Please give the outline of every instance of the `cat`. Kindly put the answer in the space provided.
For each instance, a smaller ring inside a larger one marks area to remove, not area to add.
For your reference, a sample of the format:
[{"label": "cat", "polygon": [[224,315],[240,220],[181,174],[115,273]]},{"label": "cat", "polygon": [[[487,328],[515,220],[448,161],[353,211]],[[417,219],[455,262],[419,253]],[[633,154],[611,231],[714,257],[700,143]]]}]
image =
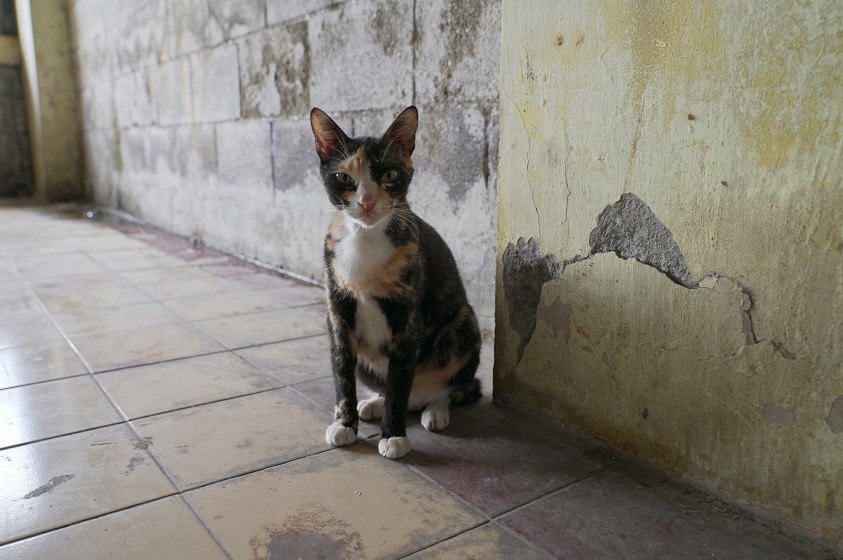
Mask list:
[{"label": "cat", "polygon": [[[335,447],[355,443],[359,421],[381,421],[380,455],[394,460],[407,454],[412,448],[406,434],[407,410],[421,410],[421,424],[430,431],[440,431],[450,424],[449,404],[468,404],[481,398],[480,382],[475,376],[480,360],[481,334],[451,251],[437,232],[411,210],[406,196],[414,171],[411,156],[415,147],[419,111],[409,106],[396,118],[381,138],[366,137],[350,138],[323,110],[312,108],[311,123],[320,162],[320,172],[329,200],[337,210],[330,223],[324,243],[330,351],[336,394],[335,421],[327,427],[326,441]],[[358,402],[356,381],[374,393]]]}]

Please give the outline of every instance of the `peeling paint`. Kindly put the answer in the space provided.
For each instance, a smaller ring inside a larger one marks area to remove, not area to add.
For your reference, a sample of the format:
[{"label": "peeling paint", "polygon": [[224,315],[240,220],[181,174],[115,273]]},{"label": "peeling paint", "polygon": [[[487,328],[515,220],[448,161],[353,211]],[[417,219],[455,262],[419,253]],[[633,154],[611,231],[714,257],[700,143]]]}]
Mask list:
[{"label": "peeling paint", "polygon": [[598,217],[598,226],[590,233],[591,254],[613,252],[623,259],[634,258],[640,262],[658,269],[679,285],[692,289],[697,287],[682,253],[671,232],[658,218],[646,203],[632,193],[624,193],[618,202],[607,206]]},{"label": "peeling paint", "polygon": [[763,408],[761,414],[762,417],[767,423],[790,427],[795,426],[798,424],[797,420],[793,411],[771,403],[767,403]]},{"label": "peeling paint", "polygon": [[843,395],[841,395],[831,405],[828,415],[825,420],[832,432],[836,434],[843,433]]},{"label": "peeling paint", "polygon": [[[536,320],[540,319],[555,329],[561,331],[566,342],[570,340],[570,318],[572,309],[569,304],[557,302],[549,306],[540,306],[541,292],[544,284],[561,276],[569,264],[591,259],[596,254],[613,252],[623,259],[633,258],[660,271],[677,284],[689,289],[712,288],[718,280],[724,280],[734,285],[741,295],[739,314],[747,346],[768,342],[758,336],[754,322],[753,312],[755,300],[750,288],[730,275],[720,272],[709,272],[698,281],[694,280],[681,250],[671,232],[646,203],[633,193],[624,193],[616,203],[607,205],[597,218],[598,226],[588,235],[591,248],[589,255],[575,257],[560,262],[553,254],[543,255],[537,240],[519,238],[516,244],[509,243],[503,254],[503,276],[505,297],[510,306],[509,323],[521,339],[518,352],[519,361],[535,330]],[[771,340],[772,349],[784,359],[794,360],[798,357],[786,348],[781,341]]]}]

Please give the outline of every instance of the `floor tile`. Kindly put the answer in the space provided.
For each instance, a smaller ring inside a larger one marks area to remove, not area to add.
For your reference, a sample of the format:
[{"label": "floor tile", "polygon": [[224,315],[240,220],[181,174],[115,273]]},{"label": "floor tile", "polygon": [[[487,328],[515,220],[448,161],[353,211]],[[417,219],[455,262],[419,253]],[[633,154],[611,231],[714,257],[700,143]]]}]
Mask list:
[{"label": "floor tile", "polygon": [[11,296],[4,292],[0,299],[0,323],[8,324],[11,326],[44,317],[45,312],[38,299],[28,291],[24,294],[16,296]]},{"label": "floor tile", "polygon": [[286,287],[263,290],[262,293],[280,302],[283,307],[297,307],[325,302],[326,298],[324,289],[306,284],[291,283],[291,285]]},{"label": "floor tile", "polygon": [[186,262],[149,247],[144,247],[138,249],[100,252],[88,255],[93,259],[109,270],[116,272],[177,267],[186,266]]},{"label": "floor tile", "polygon": [[327,411],[333,411],[336,403],[336,397],[333,376],[329,375],[324,377],[313,380],[300,383],[294,385],[295,389],[316,403],[323,409]]},{"label": "floor tile", "polygon": [[82,376],[0,390],[0,426],[4,427],[0,433],[0,448],[70,433],[122,421],[119,416],[90,376],[86,374]]},{"label": "floor tile", "polygon": [[209,319],[254,313],[283,307],[279,302],[267,297],[259,292],[240,290],[201,295],[197,297],[169,300],[166,305],[186,319],[193,321],[199,321]]},{"label": "floor tile", "polygon": [[443,560],[462,559],[495,560],[546,560],[548,556],[531,545],[516,537],[511,533],[492,522],[467,532],[420,552],[407,557],[407,560]]},{"label": "floor tile", "polygon": [[331,364],[328,337],[324,334],[308,338],[247,348],[235,352],[264,371],[272,373],[285,384],[292,384],[319,378],[331,375]]},{"label": "floor tile", "polygon": [[21,322],[16,320],[10,321],[0,320],[0,349],[26,345],[35,345],[55,342],[63,340],[62,335],[47,315],[43,315]]},{"label": "floor tile", "polygon": [[178,267],[128,271],[121,272],[117,274],[119,278],[129,284],[145,286],[150,284],[175,281],[192,281],[215,280],[215,276],[194,266]]},{"label": "floor tile", "polygon": [[362,558],[395,558],[421,549],[480,524],[484,518],[423,478],[409,471],[399,463],[385,459],[367,446],[357,445],[332,451],[189,492],[185,494],[197,512],[235,558],[326,558],[339,559]]},{"label": "floor tile", "polygon": [[160,560],[169,559],[226,560],[226,555],[179,497],[169,497],[87,521],[0,547],[0,557],[9,560],[41,560],[45,559],[86,560],[113,558],[123,560]]},{"label": "floor tile", "polygon": [[174,324],[123,331],[74,336],[72,340],[81,354],[93,371],[98,372],[120,368],[155,363],[163,361],[206,354],[222,350],[221,346],[198,329],[186,324]]},{"label": "floor tile", "polygon": [[196,324],[229,349],[235,349],[310,336],[326,332],[325,306],[320,305],[235,316],[198,322]]},{"label": "floor tile", "polygon": [[50,312],[66,312],[71,313],[90,308],[105,307],[115,307],[151,301],[149,297],[136,287],[124,283],[119,277],[111,275],[102,275],[94,277],[86,276],[75,279],[64,279],[34,284],[33,288]]},{"label": "floor tile", "polygon": [[[333,377],[329,376],[313,380],[300,383],[292,386],[295,390],[303,395],[316,404],[318,409],[325,411],[329,416],[330,420],[333,420],[334,411],[336,403],[335,391]],[[366,422],[360,421],[358,428],[358,438],[364,439],[381,435],[380,422]],[[418,415],[412,415],[410,416],[416,424],[418,421]]]},{"label": "floor tile", "polygon": [[222,280],[190,268],[190,274],[186,274],[182,277],[147,283],[143,283],[138,286],[141,290],[155,300],[161,301],[184,298],[191,298],[230,290],[230,286]]},{"label": "floor tile", "polygon": [[[507,425],[498,430],[491,430],[472,436],[451,435],[448,428],[439,433],[430,433],[418,424],[408,428],[408,435],[414,448],[405,460],[409,464],[447,489],[491,516],[495,516],[598,472],[602,468],[599,463],[583,458],[581,452],[518,426]],[[452,417],[459,412],[452,410]]]},{"label": "floor tile", "polygon": [[93,307],[53,313],[53,316],[64,333],[71,338],[80,335],[136,329],[152,326],[183,322],[181,318],[159,303],[153,302],[144,302],[108,307]]},{"label": "floor tile", "polygon": [[104,373],[96,375],[99,382],[128,418],[132,419],[279,387],[281,383],[272,375],[261,371],[230,352],[219,353]]},{"label": "floor tile", "polygon": [[20,346],[0,350],[0,389],[45,381],[87,373],[85,366],[70,346],[64,340],[49,343]]},{"label": "floor tile", "polygon": [[244,271],[244,274],[232,275],[226,276],[226,280],[233,286],[238,286],[242,288],[256,290],[264,290],[273,289],[284,290],[291,289],[295,292],[300,290],[304,291],[309,290],[315,291],[323,294],[322,300],[324,300],[324,290],[303,284],[303,283],[273,272],[255,270],[257,271]]},{"label": "floor tile", "polygon": [[[3,298],[26,296],[30,294],[30,290],[28,284],[19,277],[15,270],[15,268],[8,256],[0,253],[0,281],[0,286],[3,286]],[[1,308],[3,303],[0,303]]]},{"label": "floor tile", "polygon": [[770,529],[741,517],[725,515],[693,493],[655,479],[639,480],[613,472],[606,472],[560,491],[503,518],[499,521],[557,558],[578,558],[584,560],[612,558],[646,559],[657,558],[715,558],[727,560],[780,560],[805,558],[805,548]]},{"label": "floor tile", "polygon": [[21,538],[171,494],[175,490],[125,425],[117,425],[0,451],[0,531],[0,544]]},{"label": "floor tile", "polygon": [[65,278],[72,276],[103,273],[108,270],[84,253],[80,252],[67,251],[57,255],[36,255],[19,257],[15,261],[17,269],[22,276],[29,279],[58,277]]},{"label": "floor tile", "polygon": [[305,456],[328,448],[324,435],[325,428],[331,417],[289,389],[280,389],[137,420],[132,423],[138,433],[151,442],[150,449],[182,489],[205,484]]}]

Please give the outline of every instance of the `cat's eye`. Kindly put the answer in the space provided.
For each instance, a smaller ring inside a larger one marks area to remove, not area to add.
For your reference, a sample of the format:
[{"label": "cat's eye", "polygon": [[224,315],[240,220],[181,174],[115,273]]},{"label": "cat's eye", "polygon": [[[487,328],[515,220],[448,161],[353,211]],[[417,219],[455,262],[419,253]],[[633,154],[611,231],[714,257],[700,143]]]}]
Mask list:
[{"label": "cat's eye", "polygon": [[353,183],[353,179],[346,173],[341,172],[334,175],[335,179],[341,184],[345,185],[349,185]]},{"label": "cat's eye", "polygon": [[391,183],[395,181],[398,177],[398,170],[388,170],[382,175],[381,180],[382,183]]}]

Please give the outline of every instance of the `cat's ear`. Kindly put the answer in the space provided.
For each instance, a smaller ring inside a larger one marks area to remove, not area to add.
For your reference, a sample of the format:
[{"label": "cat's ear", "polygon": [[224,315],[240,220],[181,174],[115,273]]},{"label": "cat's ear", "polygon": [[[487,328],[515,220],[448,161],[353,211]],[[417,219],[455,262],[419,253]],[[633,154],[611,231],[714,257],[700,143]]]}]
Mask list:
[{"label": "cat's ear", "polygon": [[322,162],[326,162],[332,159],[341,146],[348,144],[348,137],[336,123],[323,111],[314,107],[311,112],[310,118],[312,129],[316,143],[316,150]]},{"label": "cat's ear", "polygon": [[390,126],[386,132],[383,138],[393,145],[399,147],[403,154],[408,157],[413,153],[415,146],[415,136],[418,124],[418,112],[415,106],[410,106],[403,111]]}]

